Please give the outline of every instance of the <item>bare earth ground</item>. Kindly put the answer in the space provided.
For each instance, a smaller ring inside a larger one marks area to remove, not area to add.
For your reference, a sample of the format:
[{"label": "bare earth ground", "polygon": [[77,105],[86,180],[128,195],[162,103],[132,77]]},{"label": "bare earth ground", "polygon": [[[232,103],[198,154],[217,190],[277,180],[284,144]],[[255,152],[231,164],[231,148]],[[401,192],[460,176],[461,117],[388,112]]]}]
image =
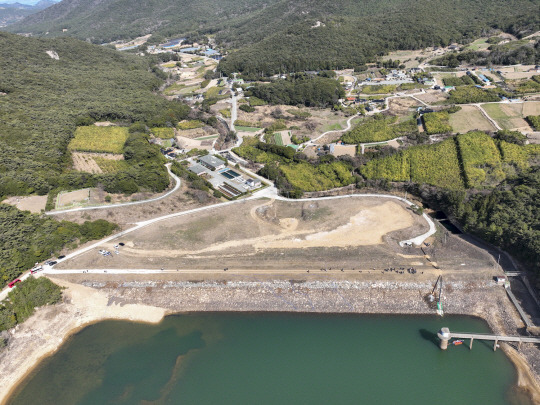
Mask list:
[{"label": "bare earth ground", "polygon": [[446,94],[440,91],[434,90],[426,90],[426,93],[415,96],[416,97],[421,100],[428,104],[432,104],[441,101],[445,100],[449,97]]},{"label": "bare earth ground", "polygon": [[63,193],[59,193],[56,200],[56,206],[60,208],[63,207],[70,206],[76,204],[81,204],[89,201],[90,189],[86,188],[86,189],[77,190]]},{"label": "bare earth ground", "polygon": [[[301,128],[293,130],[293,134],[301,137],[306,136],[313,138],[328,130],[333,126],[337,124],[342,124],[342,128],[345,128],[347,118],[340,112],[334,112],[329,109],[313,108],[299,108],[285,105],[271,106],[268,105],[256,107],[256,112],[248,113],[238,109],[238,119],[255,123],[260,122],[263,127],[271,125],[276,119],[272,117],[272,113],[280,110],[284,118],[285,122],[288,127],[295,126]],[[303,111],[309,111],[312,116],[305,119],[297,118],[291,114],[286,110]],[[306,126],[312,125],[316,128],[310,131]]]},{"label": "bare earth ground", "polygon": [[125,242],[118,255],[103,257],[97,251],[91,251],[57,265],[56,269],[165,269],[206,270],[241,269],[258,271],[273,270],[300,270],[330,268],[365,270],[374,268],[380,270],[390,267],[433,269],[434,264],[445,269],[491,271],[494,267],[493,258],[452,237],[424,249],[431,261],[426,259],[424,252],[414,247],[400,248],[397,242],[427,232],[428,226],[423,218],[414,214],[398,202],[373,198],[305,202],[277,202],[269,200],[257,200],[211,210],[154,224],[103,245],[106,250],[113,250],[114,243]]},{"label": "bare earth ground", "polygon": [[420,106],[419,102],[411,98],[407,97],[397,98],[389,99],[389,113],[393,115],[400,116],[406,115],[414,111],[416,107]]},{"label": "bare earth ground", "polygon": [[392,52],[382,58],[384,60],[392,59],[393,60],[400,60],[404,65],[405,63],[406,68],[411,68],[418,67],[420,62],[415,58],[421,58],[421,57],[425,58],[431,55],[431,52],[423,50],[404,50]]},{"label": "bare earth ground", "polygon": [[178,146],[183,149],[190,150],[195,148],[198,149],[203,149],[210,150],[212,149],[213,139],[202,140],[198,140],[187,138],[181,136],[177,136],[176,138]]},{"label": "bare earth ground", "polygon": [[540,115],[540,102],[526,102],[524,103],[523,104],[523,108],[522,112],[524,117],[526,117],[532,115]]},{"label": "bare earth ground", "polygon": [[94,157],[99,157],[110,160],[122,160],[124,159],[123,155],[119,154],[98,153],[80,152],[72,152],[71,154],[73,165],[74,170],[85,172],[94,173],[102,173],[102,170],[96,162],[95,163]]},{"label": "bare earth ground", "polygon": [[[188,189],[184,184],[179,190],[166,198],[161,200],[139,205],[135,205],[123,207],[116,207],[108,209],[89,210],[82,212],[77,212],[61,214],[54,217],[60,220],[67,220],[79,223],[89,220],[104,219],[115,222],[120,225],[121,229],[125,229],[134,223],[144,220],[150,219],[179,211],[187,210],[210,204],[219,202],[220,201],[208,195],[206,201],[200,201],[195,199],[187,193]],[[157,197],[154,193],[151,197]],[[140,198],[146,197],[141,194]]]},{"label": "bare earth ground", "polygon": [[43,196],[18,196],[10,197],[1,202],[3,203],[15,206],[22,211],[27,210],[33,213],[39,213],[45,209],[46,204],[47,200],[47,195]]},{"label": "bare earth ground", "polygon": [[189,130],[175,130],[175,132],[176,136],[192,139],[218,134],[218,131],[211,127],[207,126],[203,127]]},{"label": "bare earth ground", "polygon": [[450,115],[450,124],[452,127],[454,132],[460,133],[464,133],[475,130],[488,131],[495,131],[496,129],[475,106],[470,106],[464,105],[461,110]]},{"label": "bare earth ground", "polygon": [[352,156],[352,157],[356,156],[356,149],[357,149],[356,145],[335,145],[333,155],[337,157],[342,156]]}]

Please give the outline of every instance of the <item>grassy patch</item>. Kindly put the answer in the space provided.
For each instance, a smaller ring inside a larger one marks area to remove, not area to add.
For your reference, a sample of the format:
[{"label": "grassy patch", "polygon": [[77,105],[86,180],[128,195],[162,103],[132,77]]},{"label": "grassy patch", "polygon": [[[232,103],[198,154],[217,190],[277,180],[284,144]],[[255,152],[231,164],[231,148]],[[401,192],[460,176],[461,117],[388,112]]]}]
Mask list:
[{"label": "grassy patch", "polygon": [[283,146],[283,140],[281,134],[282,133],[275,133],[273,134],[274,140],[276,145]]},{"label": "grassy patch", "polygon": [[75,136],[69,144],[68,149],[74,151],[97,152],[110,153],[119,154],[123,152],[123,147],[128,137],[128,128],[111,126],[107,127],[91,126],[80,126],[75,132]]},{"label": "grassy patch", "polygon": [[231,118],[231,113],[230,109],[221,109],[220,111],[219,109],[219,113],[224,116],[223,117],[227,118]]},{"label": "grassy patch", "polygon": [[338,131],[343,129],[342,124],[340,123],[332,123],[334,124],[329,124],[325,125],[322,129],[323,132],[332,131]]},{"label": "grassy patch", "polygon": [[523,106],[516,104],[486,104],[481,106],[488,114],[491,118],[497,122],[503,129],[512,129],[516,127],[516,119],[521,123],[525,124],[522,120],[521,122],[522,117],[521,110]]},{"label": "grassy patch", "polygon": [[479,38],[467,46],[466,50],[471,50],[476,51],[482,49],[486,49],[491,45],[487,42],[487,38]]},{"label": "grassy patch", "polygon": [[129,164],[124,160],[117,160],[107,159],[102,157],[97,156],[93,159],[98,165],[103,172],[104,173],[115,173],[124,170],[128,170]]},{"label": "grassy patch", "polygon": [[204,123],[198,120],[186,120],[188,121],[183,121],[178,123],[177,125],[177,129],[182,130],[187,130],[200,128],[204,127]]},{"label": "grassy patch", "polygon": [[260,130],[262,128],[251,127],[241,126],[235,125],[235,127],[238,131],[249,132],[256,132]]},{"label": "grassy patch", "polygon": [[353,144],[372,142],[380,142],[385,141],[409,134],[415,133],[418,131],[416,121],[412,120],[401,123],[397,123],[397,117],[393,117],[389,118],[382,115],[377,115],[372,118],[370,118],[361,122],[350,131],[343,135],[342,139],[344,143]]},{"label": "grassy patch", "polygon": [[174,130],[173,128],[165,127],[156,127],[151,129],[151,132],[155,137],[165,139],[169,139],[174,137]]},{"label": "grassy patch", "polygon": [[366,94],[387,94],[392,93],[396,91],[397,87],[396,85],[367,85],[362,87],[361,92],[361,93]]}]

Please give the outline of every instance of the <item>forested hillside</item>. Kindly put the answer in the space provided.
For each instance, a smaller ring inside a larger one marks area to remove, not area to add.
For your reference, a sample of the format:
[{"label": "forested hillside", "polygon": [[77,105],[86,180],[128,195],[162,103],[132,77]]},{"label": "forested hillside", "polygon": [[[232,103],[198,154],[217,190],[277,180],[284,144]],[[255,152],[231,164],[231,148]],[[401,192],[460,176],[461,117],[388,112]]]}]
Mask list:
[{"label": "forested hillside", "polygon": [[[157,152],[156,163],[140,166],[135,155],[136,164],[125,174],[103,175],[99,178],[88,174],[66,171],[71,161],[66,148],[75,131],[77,124],[91,123],[95,120],[120,120],[127,124],[138,121],[148,122],[153,126],[165,126],[168,122],[185,118],[190,109],[183,104],[170,102],[152,92],[162,83],[151,71],[148,61],[111,50],[72,39],[47,40],[26,38],[12,34],[0,33],[0,196],[34,193],[45,194],[55,188],[76,188],[80,186],[91,186],[98,181],[108,184],[111,191],[133,192],[133,182],[128,190],[122,190],[121,177],[142,181],[155,175],[164,178],[166,187],[168,178]],[[163,182],[141,185],[151,188],[157,183],[162,190]],[[58,60],[48,55],[46,51],[56,52]]]},{"label": "forested hillside", "polygon": [[445,46],[453,42],[465,42],[479,36],[491,28],[499,28],[519,35],[528,34],[538,29],[540,21],[540,8],[537,0],[462,0],[457,3],[444,0],[364,0],[352,2],[348,0],[183,0],[158,0],[151,2],[139,0],[93,0],[90,4],[81,0],[66,0],[9,28],[12,32],[28,32],[58,36],[73,36],[99,43],[153,33],[159,36],[176,36],[190,34],[214,35],[217,42],[235,50],[221,62],[221,69],[227,73],[238,71],[254,75],[296,71],[354,67],[372,59],[379,54],[398,49],[416,49],[428,46]]},{"label": "forested hillside", "polygon": [[490,242],[507,250],[535,270],[540,272],[540,167],[537,166],[513,179],[509,180],[488,194],[476,194],[466,198],[465,193],[450,194],[446,203],[453,214],[462,224],[467,231],[475,234]]},{"label": "forested hillside", "polygon": [[142,0],[65,0],[40,13],[30,16],[20,23],[7,27],[12,32],[31,32],[38,35],[49,32],[51,36],[69,36],[100,43],[139,36],[157,32],[163,35],[175,35],[199,30],[201,27],[206,28],[214,27],[219,23],[226,23],[230,20],[262,9],[265,5],[274,3],[279,0],[155,0],[150,2]]}]

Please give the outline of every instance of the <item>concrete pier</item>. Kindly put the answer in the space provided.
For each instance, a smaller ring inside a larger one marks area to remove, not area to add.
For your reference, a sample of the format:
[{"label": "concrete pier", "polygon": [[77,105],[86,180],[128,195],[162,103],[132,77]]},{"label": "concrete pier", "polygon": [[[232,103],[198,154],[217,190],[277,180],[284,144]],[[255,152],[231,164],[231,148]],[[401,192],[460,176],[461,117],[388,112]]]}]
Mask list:
[{"label": "concrete pier", "polygon": [[442,350],[446,350],[448,346],[448,342],[451,338],[449,328],[445,327],[443,327],[437,334],[440,340],[440,347]]},{"label": "concrete pier", "polygon": [[481,340],[489,340],[494,341],[494,351],[496,350],[500,341],[509,342],[518,342],[518,349],[520,348],[522,343],[536,343],[540,344],[540,337],[520,336],[509,336],[485,334],[470,333],[454,332],[450,332],[449,328],[443,327],[437,334],[440,340],[440,347],[443,351],[447,349],[449,340],[454,338],[459,339],[470,339],[469,347],[471,350],[474,339]]}]

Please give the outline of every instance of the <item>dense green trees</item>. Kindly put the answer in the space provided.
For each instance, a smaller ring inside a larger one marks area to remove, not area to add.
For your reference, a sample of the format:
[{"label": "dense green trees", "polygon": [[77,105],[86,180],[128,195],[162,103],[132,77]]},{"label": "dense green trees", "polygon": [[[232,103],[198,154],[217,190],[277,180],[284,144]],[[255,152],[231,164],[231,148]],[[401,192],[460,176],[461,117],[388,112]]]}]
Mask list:
[{"label": "dense green trees", "polygon": [[[540,40],[536,39],[535,43],[531,43],[527,40],[516,41],[501,45],[494,45],[490,46],[489,51],[475,51],[453,52],[436,59],[432,63],[436,65],[452,67],[456,67],[463,63],[478,65],[503,65],[526,64],[540,64]],[[443,82],[447,85],[458,85],[456,84],[447,84],[446,78]]]},{"label": "dense green trees", "polygon": [[[140,170],[134,165],[125,173],[98,178],[89,174],[68,172],[70,157],[66,149],[77,125],[89,125],[98,120],[111,120],[126,123],[141,122],[153,127],[173,126],[179,119],[186,118],[190,110],[188,106],[177,102],[170,102],[154,94],[161,82],[156,76],[148,72],[150,66],[146,60],[71,39],[51,40],[41,40],[0,33],[0,91],[7,94],[0,94],[0,197],[7,195],[22,195],[32,193],[46,194],[50,189],[92,186],[101,181],[108,184],[108,189],[123,192],[127,192],[152,185],[151,179],[145,180],[147,170]],[[153,168],[149,170],[163,177],[157,184],[161,186],[168,178],[163,170]],[[47,55],[46,50],[55,50],[60,59],[56,60]],[[131,178],[138,186],[123,188],[123,184],[129,184]]]},{"label": "dense green trees", "polygon": [[297,105],[302,104],[309,107],[327,107],[336,104],[339,99],[344,97],[345,93],[343,88],[337,80],[318,76],[300,75],[296,75],[287,79],[278,80],[268,84],[258,84],[249,89],[246,95],[250,94],[271,104],[278,104]]},{"label": "dense green trees", "polygon": [[89,240],[99,239],[109,234],[116,229],[116,225],[104,220],[88,221],[81,225],[66,221],[57,221],[49,217],[30,213],[5,204],[0,204],[0,283],[4,284],[18,276],[22,272],[31,268],[37,262],[50,258],[64,247],[73,245],[78,242],[83,243]]},{"label": "dense green trees", "polygon": [[529,171],[525,171],[516,178],[508,180],[489,193],[474,194],[467,198],[464,193],[450,193],[446,198],[445,203],[452,213],[463,225],[467,231],[475,234],[492,243],[505,249],[528,265],[540,275],[540,167],[534,167]]},{"label": "dense green trees", "polygon": [[61,299],[62,295],[61,288],[45,277],[41,277],[37,279],[30,277],[24,281],[18,283],[14,289],[10,292],[6,301],[0,302],[0,331],[6,330],[12,328],[17,324],[23,322],[33,314],[36,307],[39,307],[44,305],[57,303]]},{"label": "dense green trees", "polygon": [[500,101],[501,99],[496,91],[489,89],[484,89],[473,86],[467,86],[462,86],[450,91],[448,102],[454,104],[466,104],[470,103],[493,102]]}]

